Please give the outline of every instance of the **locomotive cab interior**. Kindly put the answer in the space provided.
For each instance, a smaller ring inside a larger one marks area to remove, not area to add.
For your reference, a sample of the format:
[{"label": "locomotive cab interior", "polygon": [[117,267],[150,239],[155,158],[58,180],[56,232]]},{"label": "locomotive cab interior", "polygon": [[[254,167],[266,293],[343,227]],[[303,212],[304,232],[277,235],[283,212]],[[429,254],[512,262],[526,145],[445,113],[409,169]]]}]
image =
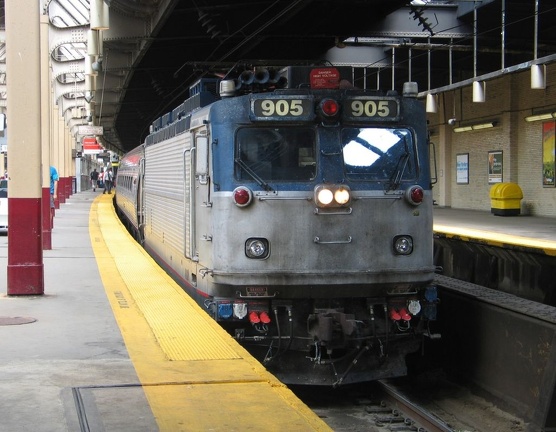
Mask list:
[{"label": "locomotive cab interior", "polygon": [[[262,179],[268,181],[308,181],[314,179],[316,175],[315,144],[315,132],[309,128],[300,129],[288,127],[274,128],[243,128],[239,129],[236,136],[239,158],[253,172]],[[239,180],[249,179],[250,173],[244,169],[240,169],[238,176]]]}]

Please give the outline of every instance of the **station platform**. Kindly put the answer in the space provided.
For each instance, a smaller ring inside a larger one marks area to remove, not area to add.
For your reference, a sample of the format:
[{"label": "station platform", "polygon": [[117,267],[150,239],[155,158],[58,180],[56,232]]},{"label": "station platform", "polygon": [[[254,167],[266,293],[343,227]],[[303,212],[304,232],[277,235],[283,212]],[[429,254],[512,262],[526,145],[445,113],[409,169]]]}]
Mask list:
[{"label": "station platform", "polygon": [[530,252],[534,250],[549,256],[556,256],[556,218],[542,217],[526,215],[508,216],[498,216],[486,211],[459,209],[435,206],[433,213],[433,229],[436,234],[449,238],[455,238],[465,241],[473,240],[485,244],[504,248],[521,249]]},{"label": "station platform", "polygon": [[[329,427],[285,386],[269,373],[207,315],[156,264],[128,234],[118,220],[112,208],[112,196],[86,191],[71,196],[56,213],[52,235],[52,250],[43,251],[45,288],[42,296],[8,296],[5,275],[0,282],[0,430],[46,432],[75,431],[331,431]],[[0,268],[7,268],[8,236],[0,236]]]}]

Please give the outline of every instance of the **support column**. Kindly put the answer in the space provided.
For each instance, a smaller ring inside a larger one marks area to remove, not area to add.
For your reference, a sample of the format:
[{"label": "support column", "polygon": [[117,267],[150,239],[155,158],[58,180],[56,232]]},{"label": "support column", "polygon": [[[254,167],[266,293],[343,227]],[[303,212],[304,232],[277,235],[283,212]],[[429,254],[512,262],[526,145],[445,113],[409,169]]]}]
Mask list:
[{"label": "support column", "polygon": [[42,247],[41,192],[40,82],[40,32],[39,5],[36,0],[5,0],[7,90],[10,106],[8,118],[8,145],[10,150],[8,236],[7,295],[36,295],[44,293],[44,273]]},{"label": "support column", "polygon": [[55,156],[53,160],[58,171],[59,177],[60,177],[59,190],[57,198],[55,201],[55,208],[59,209],[61,204],[65,202],[65,198],[63,193],[61,193],[62,188],[63,170],[62,164],[64,151],[65,135],[65,129],[64,114],[60,111],[58,119],[58,132],[54,146],[54,152]]},{"label": "support column", "polygon": [[71,131],[68,126],[68,138],[66,150],[66,156],[65,163],[67,179],[66,188],[66,198],[68,199],[72,194],[72,183],[74,175],[74,171],[72,161],[72,150],[74,147],[74,138],[72,135]]},{"label": "support column", "polygon": [[72,159],[71,158],[71,142],[72,140],[70,131],[69,126],[66,126],[66,138],[64,142],[64,163],[63,161],[64,168],[64,196],[65,198],[64,203],[69,198],[70,194],[69,192],[70,188],[69,184],[71,175],[70,172],[70,167],[68,163],[68,158]]},{"label": "support column", "polygon": [[434,143],[437,145],[436,150],[438,183],[437,186],[439,190],[438,205],[451,207],[452,203],[452,183],[455,169],[452,160],[456,156],[452,154],[452,132],[451,127],[442,124],[440,127],[439,143]]},{"label": "support column", "polygon": [[[60,115],[58,106],[55,102],[51,92],[52,108],[51,126],[50,143],[50,164],[56,167],[58,166],[59,142],[59,129],[63,123],[60,119]],[[59,201],[57,198],[55,201],[55,209],[59,208]]]},{"label": "support column", "polygon": [[41,131],[42,175],[42,238],[43,250],[52,250],[52,224],[50,216],[50,172],[49,168],[51,164],[50,155],[50,79],[49,56],[49,16],[44,14],[40,16],[40,53],[41,87]]}]

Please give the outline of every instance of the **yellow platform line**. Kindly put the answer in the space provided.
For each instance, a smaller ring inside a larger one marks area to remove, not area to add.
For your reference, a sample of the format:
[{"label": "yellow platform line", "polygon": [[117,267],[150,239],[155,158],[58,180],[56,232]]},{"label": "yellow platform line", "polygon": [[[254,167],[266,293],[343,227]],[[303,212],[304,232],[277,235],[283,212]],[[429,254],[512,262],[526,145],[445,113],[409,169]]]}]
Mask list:
[{"label": "yellow platform line", "polygon": [[473,239],[494,246],[503,247],[506,245],[511,245],[541,250],[547,255],[552,256],[556,256],[556,242],[550,240],[534,239],[527,237],[493,232],[467,228],[462,228],[438,224],[433,224],[433,231],[442,233],[449,237],[457,237],[467,241]]},{"label": "yellow platform line", "polygon": [[331,431],[329,427],[285,386],[274,377],[215,322],[164,272],[128,234],[115,215],[110,196],[100,195],[92,204],[89,222],[90,237],[104,287],[129,354],[157,422],[160,431],[244,431],[248,430],[283,431]]}]

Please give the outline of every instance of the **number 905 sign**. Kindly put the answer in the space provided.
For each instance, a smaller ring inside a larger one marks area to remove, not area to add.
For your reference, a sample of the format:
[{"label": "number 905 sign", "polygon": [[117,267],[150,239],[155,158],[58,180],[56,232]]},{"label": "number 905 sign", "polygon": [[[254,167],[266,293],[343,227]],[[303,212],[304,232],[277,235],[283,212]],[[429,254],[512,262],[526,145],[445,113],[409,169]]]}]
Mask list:
[{"label": "number 905 sign", "polygon": [[344,101],[344,110],[345,116],[353,120],[365,120],[374,119],[378,120],[387,119],[396,119],[399,115],[399,109],[398,102],[393,99],[361,99],[348,99]]},{"label": "number 905 sign", "polygon": [[252,120],[293,120],[302,121],[310,120],[314,117],[313,98],[301,96],[291,97],[284,96],[277,98],[256,98],[254,96],[251,100],[251,114],[250,116]]}]

